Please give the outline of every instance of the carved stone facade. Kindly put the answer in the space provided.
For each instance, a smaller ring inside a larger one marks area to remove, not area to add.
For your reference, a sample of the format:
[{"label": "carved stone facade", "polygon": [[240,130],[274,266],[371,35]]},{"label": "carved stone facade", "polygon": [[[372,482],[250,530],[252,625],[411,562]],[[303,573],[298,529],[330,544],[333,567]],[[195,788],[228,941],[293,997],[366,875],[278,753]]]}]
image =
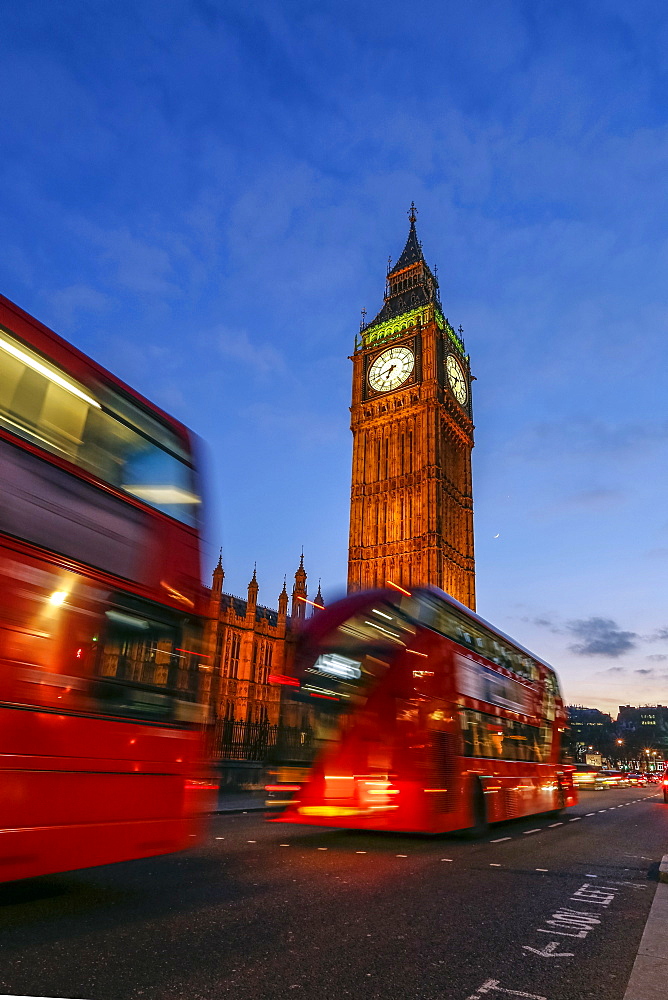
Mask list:
[{"label": "carved stone facade", "polygon": [[473,437],[470,366],[462,338],[443,315],[436,278],[425,262],[415,228],[415,209],[411,208],[408,240],[398,263],[388,272],[384,307],[371,323],[363,325],[354,351],[351,419],[353,454],[348,576],[348,591],[384,586],[390,581],[405,588],[429,584],[438,586],[469,607],[475,609],[475,583],[471,457]]},{"label": "carved stone facade", "polygon": [[[307,575],[304,568],[302,555],[292,592],[291,612],[288,616],[288,595],[285,584],[278,598],[278,611],[258,604],[259,585],[254,571],[245,600],[223,592],[224,574],[221,559],[214,570],[210,598],[208,647],[211,670],[210,701],[214,718],[254,723],[278,724],[281,686],[268,683],[269,676],[290,673],[298,624],[307,617],[307,609],[312,605],[307,596]],[[320,586],[314,604],[322,605]]]}]

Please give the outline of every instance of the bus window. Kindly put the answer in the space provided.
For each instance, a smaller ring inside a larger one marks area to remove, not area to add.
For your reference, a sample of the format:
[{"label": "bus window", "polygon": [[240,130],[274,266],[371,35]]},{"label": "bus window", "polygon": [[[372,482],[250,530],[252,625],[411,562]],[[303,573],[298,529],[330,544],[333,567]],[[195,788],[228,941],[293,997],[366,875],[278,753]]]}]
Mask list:
[{"label": "bus window", "polygon": [[116,715],[150,720],[195,721],[200,709],[195,704],[199,677],[198,657],[193,648],[197,649],[198,639],[190,626],[188,634],[188,646],[184,646],[182,622],[157,621],[151,606],[135,600],[132,608],[114,607],[106,611],[104,632],[98,644],[96,678],[93,683],[93,693],[98,711]]},{"label": "bus window", "polygon": [[94,392],[77,382],[51,362],[26,346],[7,331],[0,329],[0,424],[13,433],[70,462],[186,524],[196,526],[200,501],[188,455],[176,434],[118,393],[100,385]]},{"label": "bus window", "polygon": [[465,756],[543,763],[549,761],[551,746],[551,730],[547,727],[535,727],[515,720],[511,720],[469,710],[462,710],[460,717],[463,746]]}]

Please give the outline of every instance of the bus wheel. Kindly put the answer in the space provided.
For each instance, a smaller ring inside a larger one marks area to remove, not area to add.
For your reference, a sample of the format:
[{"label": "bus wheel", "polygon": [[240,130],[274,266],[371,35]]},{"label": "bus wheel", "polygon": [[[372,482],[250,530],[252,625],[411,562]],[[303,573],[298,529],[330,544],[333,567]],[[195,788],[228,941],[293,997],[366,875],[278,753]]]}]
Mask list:
[{"label": "bus wheel", "polygon": [[472,789],[472,804],[473,824],[469,829],[465,831],[467,837],[471,839],[477,838],[484,835],[488,832],[489,826],[487,815],[486,804],[483,790],[480,781],[475,779]]},{"label": "bus wheel", "polygon": [[564,809],[566,804],[566,799],[564,787],[559,782],[558,789],[558,804],[557,808],[559,812]]},{"label": "bus wheel", "polygon": [[559,816],[566,806],[566,800],[565,791],[560,782],[557,791],[557,807],[554,809],[547,812],[546,815],[554,817]]}]

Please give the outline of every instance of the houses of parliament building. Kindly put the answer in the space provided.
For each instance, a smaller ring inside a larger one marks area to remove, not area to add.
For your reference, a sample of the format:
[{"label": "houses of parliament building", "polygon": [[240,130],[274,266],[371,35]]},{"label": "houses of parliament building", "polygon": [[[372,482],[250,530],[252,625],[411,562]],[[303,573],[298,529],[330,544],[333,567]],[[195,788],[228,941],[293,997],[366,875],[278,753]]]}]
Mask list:
[{"label": "houses of parliament building", "polygon": [[[473,437],[470,366],[460,327],[456,332],[443,313],[436,275],[425,261],[416,230],[416,210],[411,206],[408,238],[397,263],[387,269],[384,304],[371,323],[363,322],[354,346],[351,415],[353,446],[348,570],[348,591],[386,586],[388,581],[404,588],[430,584],[441,588],[474,611],[475,581],[471,460]],[[254,572],[245,600],[223,592],[224,573],[221,560],[214,571],[210,599],[210,643],[213,664],[212,698],[218,718],[275,724],[278,720],[280,688],[267,682],[270,674],[290,673],[296,635],[307,614],[323,604],[319,588],[314,602],[308,601],[303,554],[289,599],[285,584],[275,611],[257,604],[258,583]]]}]

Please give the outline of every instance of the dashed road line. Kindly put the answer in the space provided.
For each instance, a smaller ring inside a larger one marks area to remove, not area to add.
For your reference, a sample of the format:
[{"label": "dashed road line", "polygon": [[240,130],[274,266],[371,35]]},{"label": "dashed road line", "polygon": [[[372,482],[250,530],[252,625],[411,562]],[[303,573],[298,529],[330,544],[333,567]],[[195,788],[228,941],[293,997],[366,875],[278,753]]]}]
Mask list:
[{"label": "dashed road line", "polygon": [[[581,816],[568,817],[567,823],[571,823],[600,814],[651,799],[659,797],[660,793],[654,794],[626,802],[600,809],[595,812],[589,812]],[[526,836],[542,832],[546,829],[553,829],[565,825],[566,819],[549,824],[545,827],[535,828],[521,832]],[[491,845],[512,841],[513,836],[505,836],[488,841]],[[288,848],[292,845],[285,843],[274,845],[283,848]],[[442,858],[440,861],[452,863],[454,859],[450,858]],[[409,858],[407,854],[396,854],[396,858]],[[365,855],[369,852],[360,850],[354,852],[359,855]],[[257,840],[247,840],[246,844],[258,844]],[[328,851],[328,847],[315,847],[319,851]],[[216,836],[215,841],[224,841],[226,837]],[[501,867],[501,864],[491,863],[491,867]],[[535,871],[544,872],[548,869],[535,869]],[[588,877],[598,877],[592,874]]]}]

